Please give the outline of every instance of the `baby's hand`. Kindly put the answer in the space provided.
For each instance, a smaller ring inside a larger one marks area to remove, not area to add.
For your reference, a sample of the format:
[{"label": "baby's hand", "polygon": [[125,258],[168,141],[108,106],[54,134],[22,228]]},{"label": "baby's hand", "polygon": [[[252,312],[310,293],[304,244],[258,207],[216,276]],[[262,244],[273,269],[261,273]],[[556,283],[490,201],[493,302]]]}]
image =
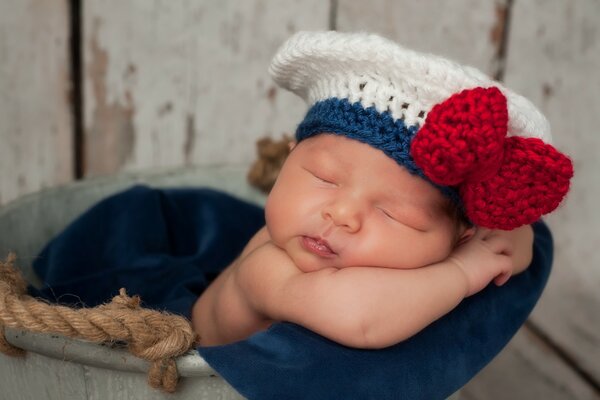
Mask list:
[{"label": "baby's hand", "polygon": [[500,286],[507,282],[513,273],[519,273],[529,265],[532,255],[533,234],[530,225],[511,231],[492,230],[484,228],[478,228],[475,234],[466,242],[456,248],[449,257],[447,261],[454,262],[464,273],[468,283],[468,296],[476,293],[483,289],[493,280],[496,285]]}]

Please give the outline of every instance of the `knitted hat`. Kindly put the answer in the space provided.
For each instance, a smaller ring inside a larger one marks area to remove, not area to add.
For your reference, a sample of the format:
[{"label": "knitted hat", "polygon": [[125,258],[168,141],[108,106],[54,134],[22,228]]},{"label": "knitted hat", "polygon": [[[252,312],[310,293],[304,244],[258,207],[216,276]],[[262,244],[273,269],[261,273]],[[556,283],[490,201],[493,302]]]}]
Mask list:
[{"label": "knitted hat", "polygon": [[455,201],[470,221],[479,226],[508,230],[533,222],[556,208],[568,191],[573,169],[570,159],[552,147],[548,121],[531,102],[494,81],[475,68],[463,66],[443,58],[406,49],[393,42],[376,35],[363,33],[300,32],[291,37],[280,49],[272,61],[269,72],[279,85],[295,93],[308,103],[310,109],[296,130],[297,141],[325,132],[342,135],[368,144],[382,151],[412,173],[426,179]]}]

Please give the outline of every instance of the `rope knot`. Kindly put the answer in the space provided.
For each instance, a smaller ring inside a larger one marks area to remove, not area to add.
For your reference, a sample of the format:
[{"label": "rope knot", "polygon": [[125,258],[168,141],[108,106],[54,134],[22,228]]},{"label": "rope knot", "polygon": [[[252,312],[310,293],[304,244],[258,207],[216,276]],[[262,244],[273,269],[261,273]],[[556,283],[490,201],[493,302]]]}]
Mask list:
[{"label": "rope knot", "polygon": [[16,259],[16,253],[10,252],[4,262],[0,261],[0,352],[13,357],[22,357],[26,354],[24,350],[14,346],[6,340],[4,319],[5,317],[5,304],[10,301],[23,295],[26,290],[26,283],[14,266]]},{"label": "rope knot", "polygon": [[115,296],[112,300],[110,304],[115,306],[134,310],[140,308],[141,300],[139,296],[135,296],[131,297],[127,295],[125,287],[119,290],[119,295]]},{"label": "rope knot", "polygon": [[0,284],[2,284],[2,293],[7,293],[8,292],[16,296],[20,296],[26,293],[27,284],[19,272],[15,267],[14,264],[16,260],[16,253],[10,252],[4,262],[0,261]]},{"label": "rope knot", "polygon": [[183,354],[193,347],[195,338],[190,322],[183,317],[141,307],[141,300],[139,296],[128,297],[125,288],[121,288],[111,302],[91,308],[73,308],[49,303],[31,297],[26,294],[27,284],[14,265],[16,257],[12,252],[4,262],[0,261],[0,351],[8,355],[23,355],[24,351],[9,344],[4,335],[4,328],[9,327],[39,333],[50,333],[97,343],[116,341],[127,343],[129,351],[133,354],[151,362],[148,379],[150,386],[174,393],[178,379],[175,358]]}]

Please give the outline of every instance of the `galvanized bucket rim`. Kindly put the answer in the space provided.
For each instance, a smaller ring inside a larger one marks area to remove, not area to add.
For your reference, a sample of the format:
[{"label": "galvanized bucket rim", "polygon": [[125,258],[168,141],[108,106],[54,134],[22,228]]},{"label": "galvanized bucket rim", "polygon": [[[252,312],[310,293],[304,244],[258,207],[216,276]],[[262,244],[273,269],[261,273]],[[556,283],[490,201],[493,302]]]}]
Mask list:
[{"label": "galvanized bucket rim", "polygon": [[[247,165],[234,165],[228,164],[190,167],[162,168],[82,180],[28,194],[0,207],[0,222],[8,222],[9,226],[1,227],[4,231],[16,233],[11,243],[17,243],[21,240],[26,240],[27,226],[22,230],[13,215],[28,209],[37,211],[25,214],[32,217],[29,227],[35,226],[35,215],[50,219],[54,218],[44,208],[52,198],[56,203],[65,200],[65,208],[69,208],[68,200],[78,195],[87,194],[86,204],[78,204],[78,209],[63,210],[65,218],[58,216],[46,226],[40,226],[41,236],[47,235],[46,240],[59,231],[84,210],[102,198],[136,184],[143,184],[155,187],[209,187],[222,190],[236,196],[258,204],[264,204],[265,195],[247,184],[246,177]],[[97,344],[50,334],[39,334],[17,329],[6,328],[6,337],[9,343],[25,350],[56,359],[75,362],[86,365],[124,371],[147,372],[150,366],[148,362],[129,353],[121,344]],[[180,377],[219,376],[195,350],[190,350],[187,354],[179,357],[176,361]],[[33,254],[38,254],[45,241],[38,237],[24,257],[18,259],[18,264],[27,280],[36,286],[40,283],[29,265]],[[11,238],[0,238],[0,252],[16,251],[19,257],[19,249],[10,247]]]}]

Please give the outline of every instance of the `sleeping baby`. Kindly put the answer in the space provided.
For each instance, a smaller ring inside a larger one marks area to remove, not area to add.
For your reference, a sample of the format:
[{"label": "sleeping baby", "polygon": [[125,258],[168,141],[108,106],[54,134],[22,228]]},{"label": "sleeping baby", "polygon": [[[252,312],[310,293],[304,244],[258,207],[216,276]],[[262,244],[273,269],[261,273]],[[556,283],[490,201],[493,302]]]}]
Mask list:
[{"label": "sleeping baby", "polygon": [[297,33],[279,50],[270,68],[276,83],[304,98],[311,107],[296,131],[296,140],[265,205],[266,225],[255,234],[238,258],[226,268],[197,300],[192,310],[192,322],[202,347],[240,341],[278,321],[292,321],[340,344],[359,348],[384,348],[409,338],[457,306],[466,297],[483,290],[489,283],[500,285],[529,266],[532,255],[533,232],[529,225],[556,208],[567,192],[573,169],[570,160],[549,144],[548,122],[530,102],[477,71],[435,56],[416,53],[375,35],[329,32]]}]

